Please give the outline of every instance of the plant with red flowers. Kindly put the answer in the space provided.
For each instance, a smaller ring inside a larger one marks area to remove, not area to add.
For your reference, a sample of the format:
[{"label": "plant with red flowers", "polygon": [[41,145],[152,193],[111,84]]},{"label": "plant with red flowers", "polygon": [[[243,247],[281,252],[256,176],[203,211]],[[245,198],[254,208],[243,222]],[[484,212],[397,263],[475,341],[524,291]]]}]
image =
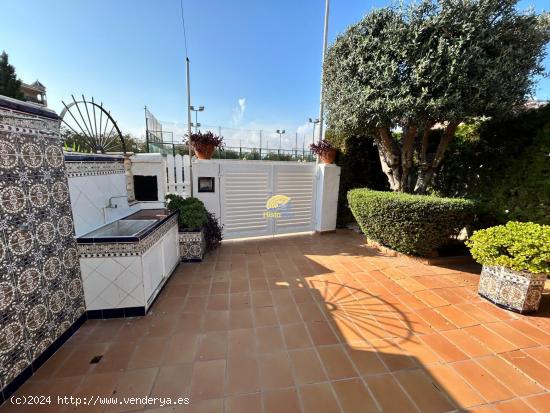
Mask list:
[{"label": "plant with red flowers", "polygon": [[191,145],[194,149],[198,159],[211,159],[213,153],[216,148],[223,149],[224,144],[222,136],[216,135],[210,131],[204,132],[199,131],[194,133],[187,135],[187,143]]},{"label": "plant with red flowers", "polygon": [[336,154],[336,150],[333,145],[326,140],[322,138],[317,144],[315,143],[310,144],[310,148],[313,153],[319,157],[321,162],[329,164],[334,162]]},{"label": "plant with red flowers", "polygon": [[187,135],[188,141],[192,146],[199,145],[211,145],[215,147],[220,149],[224,146],[223,137],[214,134],[213,132],[209,131],[203,132],[199,131]]}]

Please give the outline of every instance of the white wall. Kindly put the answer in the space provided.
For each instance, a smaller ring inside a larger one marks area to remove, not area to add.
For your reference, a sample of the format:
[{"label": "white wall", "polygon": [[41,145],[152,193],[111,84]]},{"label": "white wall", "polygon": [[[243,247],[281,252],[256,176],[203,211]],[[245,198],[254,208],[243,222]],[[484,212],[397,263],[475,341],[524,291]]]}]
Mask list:
[{"label": "white wall", "polygon": [[[140,209],[140,206],[136,204],[129,206],[127,197],[126,180],[124,173],[114,173],[116,174],[74,176],[68,178],[68,183],[76,235],[77,237],[85,234],[105,224],[126,216]],[[117,197],[112,199],[112,204],[118,206],[115,208],[108,208],[109,201],[112,197]]]},{"label": "white wall", "polygon": [[[220,184],[221,186],[220,177],[220,160],[194,160],[192,165],[193,185],[193,195],[204,203],[207,210],[215,215],[219,219],[221,215],[220,212]],[[198,192],[198,177],[214,177],[215,182],[214,186],[215,192],[212,193],[208,192]]]},{"label": "white wall", "polygon": [[132,163],[132,175],[149,176],[157,176],[157,186],[158,190],[157,194],[158,198],[158,202],[164,203],[167,187],[166,166],[166,162],[161,154],[153,153],[145,153],[141,154],[135,154],[130,159]]}]

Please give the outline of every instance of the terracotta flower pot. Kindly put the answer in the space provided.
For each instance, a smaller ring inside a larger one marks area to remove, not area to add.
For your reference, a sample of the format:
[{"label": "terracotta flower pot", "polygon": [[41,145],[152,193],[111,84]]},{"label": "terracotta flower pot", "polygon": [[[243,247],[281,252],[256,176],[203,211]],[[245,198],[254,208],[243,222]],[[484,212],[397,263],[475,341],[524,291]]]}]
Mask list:
[{"label": "terracotta flower pot", "polygon": [[330,164],[334,163],[336,156],[336,149],[330,149],[330,150],[322,152],[319,156],[320,162],[324,164]]},{"label": "terracotta flower pot", "polygon": [[207,160],[212,158],[212,155],[215,149],[215,146],[210,144],[197,144],[193,145],[197,158],[201,160]]}]

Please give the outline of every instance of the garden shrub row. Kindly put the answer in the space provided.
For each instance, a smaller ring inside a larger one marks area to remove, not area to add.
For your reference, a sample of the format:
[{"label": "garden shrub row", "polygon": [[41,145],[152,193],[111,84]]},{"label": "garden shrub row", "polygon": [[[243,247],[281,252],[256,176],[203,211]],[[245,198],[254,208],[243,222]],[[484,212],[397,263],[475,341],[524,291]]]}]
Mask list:
[{"label": "garden shrub row", "polygon": [[447,242],[450,237],[458,235],[461,229],[473,222],[476,204],[471,200],[459,198],[447,198],[391,192],[376,191],[365,188],[361,188],[348,191],[348,204],[363,232],[368,238],[395,250],[403,253],[423,256],[427,256]]}]

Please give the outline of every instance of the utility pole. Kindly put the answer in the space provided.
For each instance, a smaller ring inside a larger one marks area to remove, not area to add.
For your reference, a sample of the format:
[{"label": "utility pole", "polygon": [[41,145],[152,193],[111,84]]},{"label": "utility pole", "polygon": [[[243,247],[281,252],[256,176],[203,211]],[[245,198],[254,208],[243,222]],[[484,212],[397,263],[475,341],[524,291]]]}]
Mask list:
[{"label": "utility pole", "polygon": [[192,164],[192,160],[193,152],[191,144],[189,140],[192,132],[191,127],[191,104],[190,81],[190,62],[188,57],[186,57],[186,69],[187,91],[187,100],[188,134],[188,150],[190,159],[189,168],[190,177],[189,178],[190,185],[190,196],[193,197],[193,181]]},{"label": "utility pole", "polygon": [[321,140],[323,136],[323,126],[324,118],[323,120],[324,104],[323,88],[324,80],[323,69],[326,52],[327,44],[328,27],[329,17],[329,0],[326,0],[325,5],[324,31],[323,40],[322,64],[321,81],[320,104],[319,121],[319,140]]}]

